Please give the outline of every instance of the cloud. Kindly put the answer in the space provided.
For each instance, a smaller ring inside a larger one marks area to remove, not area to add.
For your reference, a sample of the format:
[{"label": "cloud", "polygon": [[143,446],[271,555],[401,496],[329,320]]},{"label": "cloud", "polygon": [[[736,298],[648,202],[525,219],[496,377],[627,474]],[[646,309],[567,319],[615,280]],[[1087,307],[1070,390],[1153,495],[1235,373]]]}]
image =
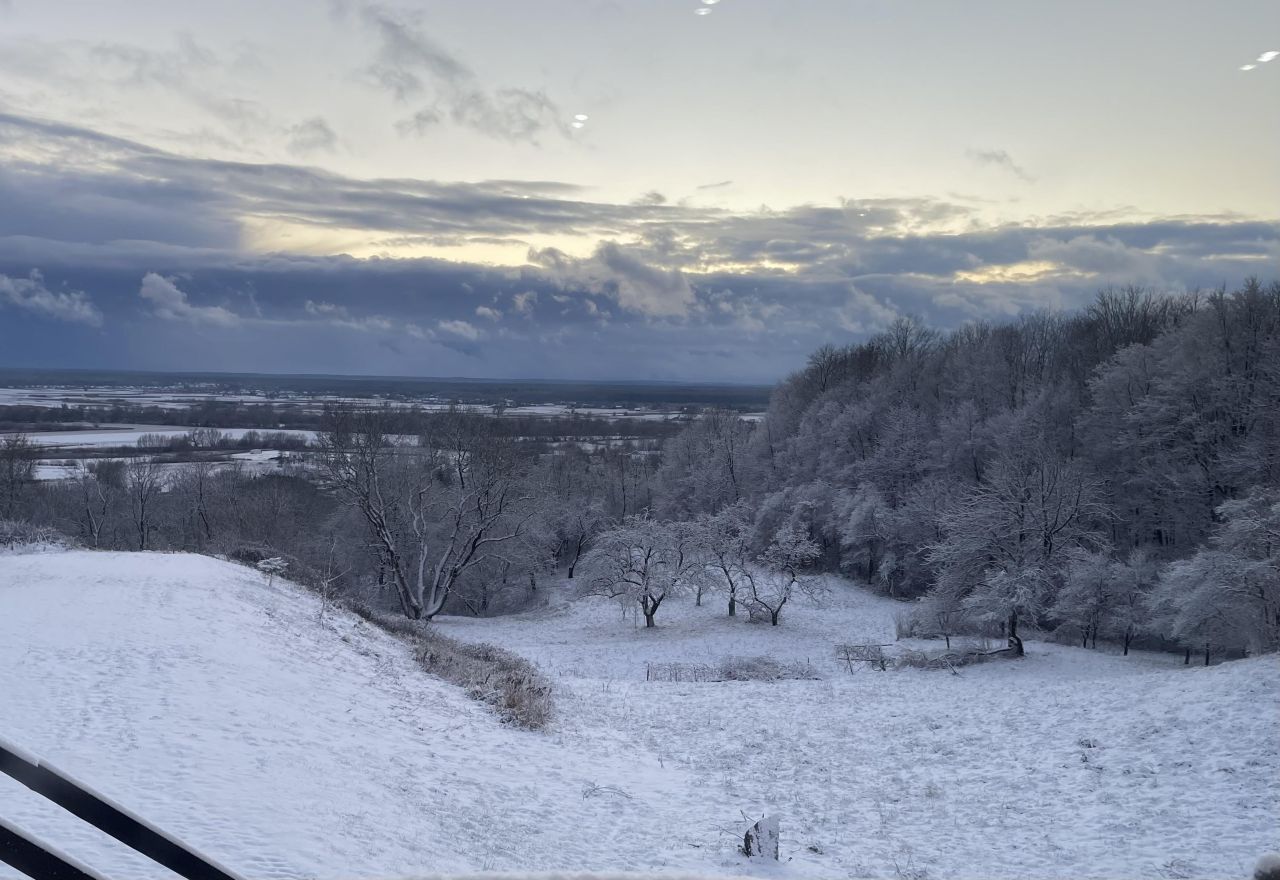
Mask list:
[{"label": "cloud", "polygon": [[[594,201],[579,187],[556,181],[494,180],[464,183],[409,179],[354,179],[304,166],[195,159],[65,123],[0,113],[0,271],[41,307],[13,305],[13,292],[1,292],[0,348],[11,361],[38,362],[44,351],[64,351],[68,325],[47,319],[50,308],[75,315],[75,291],[94,291],[83,315],[98,315],[102,348],[65,352],[95,365],[129,366],[130,351],[148,350],[135,334],[142,275],[146,308],[170,320],[145,325],[156,352],[133,366],[172,367],[175,351],[191,355],[190,368],[512,375],[599,375],[659,378],[772,378],[794,367],[817,344],[855,339],[906,313],[942,327],[1041,308],[1084,305],[1099,287],[1132,283],[1163,289],[1214,288],[1256,274],[1268,279],[1280,261],[1280,223],[1232,216],[1127,219],[1127,213],[1047,217],[1028,224],[984,225],[972,205],[930,198],[864,199],[756,210]],[[302,253],[248,248],[243,230],[284,225],[291,230],[350,230],[351,239],[387,249],[506,244],[518,255],[502,266],[417,257],[359,259],[337,252]],[[48,295],[36,294],[26,272],[41,266]],[[352,333],[369,334],[371,345],[350,346]],[[195,332],[208,325],[228,328],[218,335]],[[566,241],[575,253],[541,245]]]},{"label": "cloud", "polygon": [[531,314],[538,300],[538,295],[536,291],[530,290],[526,290],[514,295],[512,299],[514,311],[526,315]]},{"label": "cloud", "polygon": [[34,270],[25,278],[13,278],[0,273],[0,308],[10,306],[30,312],[40,316],[68,322],[99,326],[103,324],[103,317],[85,292],[74,290],[50,290],[39,271]]},{"label": "cloud", "polygon": [[452,334],[467,340],[474,341],[480,338],[481,334],[478,328],[464,320],[458,320],[450,319],[440,321],[438,326],[441,331]]},{"label": "cloud", "polygon": [[206,324],[224,327],[232,327],[240,323],[240,317],[222,306],[195,306],[190,303],[187,294],[179,289],[173,281],[154,272],[149,272],[142,279],[139,296],[151,304],[153,313],[157,316],[167,320],[188,322],[194,324]]},{"label": "cloud", "polygon": [[425,103],[395,127],[403,135],[425,135],[446,122],[471,129],[489,137],[510,142],[535,142],[544,133],[568,134],[569,129],[562,109],[541,90],[509,86],[491,89],[483,86],[474,71],[428,36],[418,22],[382,5],[368,4],[361,9],[361,19],[378,37],[378,48],[374,61],[364,70],[369,80],[400,102],[425,99]]},{"label": "cloud", "polygon": [[642,206],[657,206],[665,204],[667,200],[663,194],[655,190],[647,192],[631,202],[633,205]]},{"label": "cloud", "polygon": [[530,249],[528,256],[529,262],[547,269],[561,286],[577,286],[614,298],[623,309],[650,317],[677,317],[686,315],[695,299],[694,290],[679,268],[667,269],[648,263],[642,253],[612,241],[605,241],[598,244],[591,257],[584,260],[574,259],[554,248]]},{"label": "cloud", "polygon": [[331,325],[362,331],[390,332],[397,329],[397,324],[387,317],[380,315],[354,316],[346,306],[323,302],[307,300],[304,307],[307,314],[318,318]]},{"label": "cloud", "polygon": [[336,148],[338,141],[337,135],[326,121],[320,117],[313,117],[291,126],[287,131],[288,139],[286,147],[294,155],[306,155],[322,152],[333,152]]},{"label": "cloud", "polygon": [[900,311],[890,304],[881,302],[871,295],[851,284],[846,301],[837,316],[841,326],[853,333],[866,334],[882,329],[901,315]]},{"label": "cloud", "polygon": [[986,150],[968,149],[965,153],[970,159],[982,165],[991,166],[1006,170],[1025,182],[1032,182],[1035,180],[1026,171],[1013,160],[1009,153],[1003,150]]}]

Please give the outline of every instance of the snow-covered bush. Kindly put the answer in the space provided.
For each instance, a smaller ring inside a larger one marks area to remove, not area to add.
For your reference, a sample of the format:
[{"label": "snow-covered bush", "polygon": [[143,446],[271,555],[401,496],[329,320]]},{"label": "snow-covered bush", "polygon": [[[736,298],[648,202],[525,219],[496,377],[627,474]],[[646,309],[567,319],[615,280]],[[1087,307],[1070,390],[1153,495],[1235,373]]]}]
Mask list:
[{"label": "snow-covered bush", "polygon": [[717,663],[711,664],[674,662],[662,663],[650,663],[646,665],[646,681],[696,682],[751,681],[814,680],[821,677],[808,662],[796,662],[780,661],[770,656],[724,657]]},{"label": "snow-covered bush", "polygon": [[995,659],[1016,656],[1010,649],[990,651],[972,649],[964,650],[936,652],[916,650],[906,650],[894,657],[893,664],[896,668],[940,669],[948,669],[953,671],[957,668],[987,662]]},{"label": "snow-covered bush", "polygon": [[62,550],[76,546],[76,542],[71,538],[50,527],[40,526],[25,522],[9,520],[0,520],[0,553],[13,552],[36,552]]},{"label": "snow-covered bush", "polygon": [[724,657],[717,666],[722,681],[767,681],[815,679],[820,678],[808,662],[784,662],[768,656]]},{"label": "snow-covered bush", "polygon": [[276,576],[283,576],[289,567],[288,561],[281,557],[270,557],[257,563],[256,568],[268,577],[268,586],[272,585]]}]

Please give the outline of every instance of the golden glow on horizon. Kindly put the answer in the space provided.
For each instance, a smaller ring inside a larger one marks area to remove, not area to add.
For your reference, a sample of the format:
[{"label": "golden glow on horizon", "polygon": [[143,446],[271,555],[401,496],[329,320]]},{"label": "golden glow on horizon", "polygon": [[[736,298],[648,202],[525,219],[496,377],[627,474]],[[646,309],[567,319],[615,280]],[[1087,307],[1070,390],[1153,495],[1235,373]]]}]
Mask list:
[{"label": "golden glow on horizon", "polygon": [[987,266],[972,270],[963,270],[955,273],[954,280],[980,284],[995,283],[1022,283],[1039,280],[1050,276],[1059,277],[1066,275],[1077,277],[1088,277],[1089,273],[1073,270],[1054,262],[1043,260],[1028,260],[1010,264]]}]

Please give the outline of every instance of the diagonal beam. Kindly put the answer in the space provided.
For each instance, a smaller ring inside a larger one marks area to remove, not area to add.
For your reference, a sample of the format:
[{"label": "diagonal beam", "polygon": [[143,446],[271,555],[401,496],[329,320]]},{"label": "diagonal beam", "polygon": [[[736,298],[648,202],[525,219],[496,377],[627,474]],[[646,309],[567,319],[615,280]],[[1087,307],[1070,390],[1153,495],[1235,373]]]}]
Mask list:
[{"label": "diagonal beam", "polygon": [[38,758],[0,739],[0,770],[37,793],[119,841],[188,880],[243,880],[238,875],[167,834],[141,817]]}]

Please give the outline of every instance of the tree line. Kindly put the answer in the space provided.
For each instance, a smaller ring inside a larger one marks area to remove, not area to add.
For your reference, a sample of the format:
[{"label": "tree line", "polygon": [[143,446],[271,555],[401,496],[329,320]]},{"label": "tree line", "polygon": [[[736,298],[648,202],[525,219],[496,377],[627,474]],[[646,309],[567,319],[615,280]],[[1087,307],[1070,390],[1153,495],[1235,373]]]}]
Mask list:
[{"label": "tree line", "polygon": [[973,322],[947,334],[905,317],[869,341],[815,351],[806,366],[776,387],[765,421],[756,429],[731,420],[703,419],[669,442],[657,480],[657,512],[664,518],[685,520],[745,499],[754,512],[758,545],[784,527],[800,531],[820,548],[819,566],[858,578],[891,597],[922,598],[916,616],[920,630],[943,635],[968,626],[998,627],[1020,651],[1022,626],[1072,633],[1083,644],[1111,638],[1127,648],[1138,638],[1235,651],[1276,650],[1280,627],[1280,286],[1251,280],[1235,291],[1162,295],[1135,288],[1102,291],[1081,313],[1035,312],[1004,323]]}]

